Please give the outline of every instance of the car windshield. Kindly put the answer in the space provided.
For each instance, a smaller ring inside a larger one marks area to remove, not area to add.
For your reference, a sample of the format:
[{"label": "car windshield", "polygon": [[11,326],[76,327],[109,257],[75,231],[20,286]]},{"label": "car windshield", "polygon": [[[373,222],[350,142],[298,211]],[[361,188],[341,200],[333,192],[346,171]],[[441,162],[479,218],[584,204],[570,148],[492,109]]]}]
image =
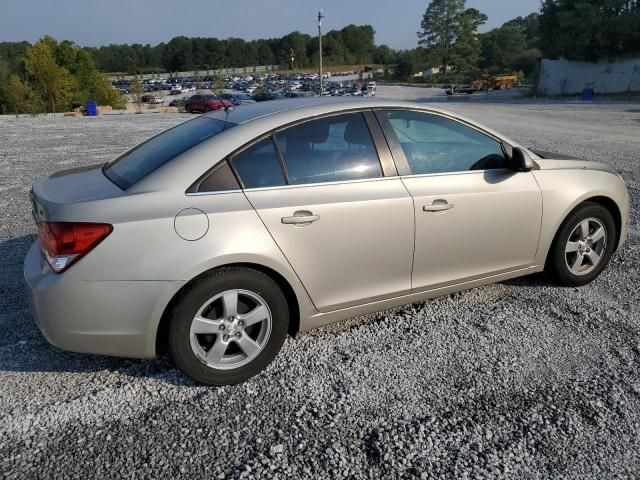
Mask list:
[{"label": "car windshield", "polygon": [[106,165],[103,169],[104,173],[111,181],[124,190],[138,182],[160,167],[191,148],[208,139],[236,125],[235,124],[203,116],[190,121],[185,122],[158,135],[135,147]]}]

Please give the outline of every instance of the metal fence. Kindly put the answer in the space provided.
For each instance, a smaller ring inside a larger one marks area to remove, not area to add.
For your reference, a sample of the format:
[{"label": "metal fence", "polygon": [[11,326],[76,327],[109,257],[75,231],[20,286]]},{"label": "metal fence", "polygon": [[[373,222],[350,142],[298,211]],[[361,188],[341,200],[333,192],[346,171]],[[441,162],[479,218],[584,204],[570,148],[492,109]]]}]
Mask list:
[{"label": "metal fence", "polygon": [[185,71],[177,72],[151,74],[114,76],[110,77],[110,80],[116,80],[120,79],[131,80],[137,77],[143,80],[162,80],[173,76],[184,77],[192,77],[219,76],[221,77],[233,75],[247,75],[287,69],[287,67],[279,65],[265,65],[263,66],[256,66],[218,69]]}]

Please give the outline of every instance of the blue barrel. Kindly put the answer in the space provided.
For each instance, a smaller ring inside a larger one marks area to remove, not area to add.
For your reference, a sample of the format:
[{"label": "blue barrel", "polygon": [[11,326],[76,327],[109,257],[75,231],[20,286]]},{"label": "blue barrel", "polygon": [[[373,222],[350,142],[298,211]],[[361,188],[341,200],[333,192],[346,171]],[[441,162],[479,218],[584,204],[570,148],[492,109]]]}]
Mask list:
[{"label": "blue barrel", "polygon": [[591,88],[585,88],[584,90],[583,88],[581,99],[584,101],[589,101],[593,100],[594,90]]},{"label": "blue barrel", "polygon": [[85,107],[85,115],[88,116],[96,116],[97,114],[97,103],[94,101],[87,101]]}]

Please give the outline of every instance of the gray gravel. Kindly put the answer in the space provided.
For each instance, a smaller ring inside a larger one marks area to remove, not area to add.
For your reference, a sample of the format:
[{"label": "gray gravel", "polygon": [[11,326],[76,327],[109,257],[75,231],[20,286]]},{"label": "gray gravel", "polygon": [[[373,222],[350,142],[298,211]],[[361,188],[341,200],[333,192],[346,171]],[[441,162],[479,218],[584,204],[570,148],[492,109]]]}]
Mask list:
[{"label": "gray gravel", "polygon": [[[553,288],[538,276],[506,282],[355,319],[289,339],[274,364],[262,374],[241,386],[201,388],[182,376],[166,358],[150,361],[124,360],[61,352],[45,343],[28,314],[21,284],[21,262],[34,233],[26,195],[33,178],[66,167],[106,160],[150,134],[183,120],[183,115],[157,114],[83,118],[0,118],[0,330],[0,478],[103,478],[108,477],[157,478],[489,478],[631,478],[640,473],[640,194],[640,104],[601,104],[545,103],[487,104],[475,101],[446,104],[451,109],[492,126],[526,145],[610,162],[627,177],[632,199],[631,237],[601,277],[588,287]],[[408,88],[400,93],[420,98],[422,92]]]}]

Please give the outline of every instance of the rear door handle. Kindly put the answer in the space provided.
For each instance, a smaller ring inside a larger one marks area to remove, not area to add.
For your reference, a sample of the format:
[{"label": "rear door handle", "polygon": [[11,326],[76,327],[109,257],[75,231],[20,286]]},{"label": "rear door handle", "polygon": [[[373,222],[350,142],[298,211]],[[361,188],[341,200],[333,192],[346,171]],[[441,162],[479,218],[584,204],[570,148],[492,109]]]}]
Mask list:
[{"label": "rear door handle", "polygon": [[308,211],[296,211],[293,216],[287,217],[283,217],[281,220],[283,224],[290,225],[308,225],[320,219],[320,215],[315,215]]},{"label": "rear door handle", "polygon": [[423,211],[428,212],[440,212],[450,210],[455,206],[452,204],[450,204],[443,200],[436,200],[433,204],[429,205],[423,205]]}]

